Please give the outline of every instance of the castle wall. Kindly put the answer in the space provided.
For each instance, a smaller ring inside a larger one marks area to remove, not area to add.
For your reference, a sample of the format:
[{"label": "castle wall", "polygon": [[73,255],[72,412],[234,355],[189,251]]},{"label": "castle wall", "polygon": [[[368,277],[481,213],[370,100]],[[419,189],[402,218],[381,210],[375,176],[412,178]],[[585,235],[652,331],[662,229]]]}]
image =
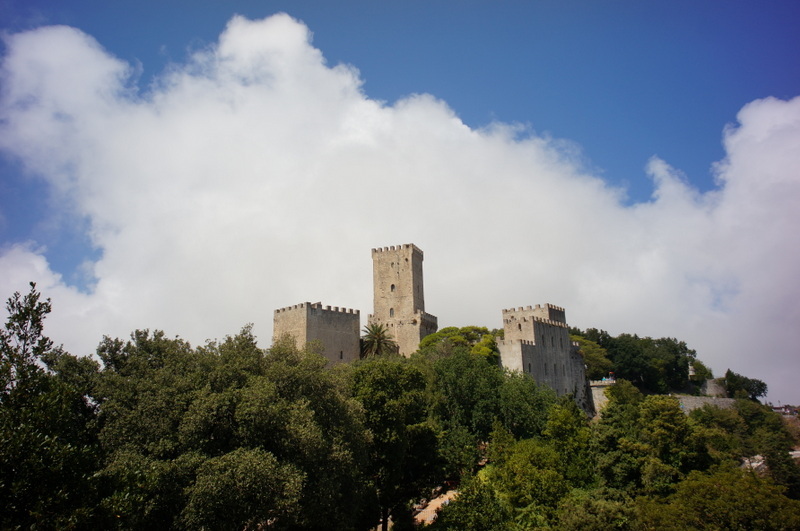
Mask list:
[{"label": "castle wall", "polygon": [[278,339],[286,335],[293,336],[299,348],[303,348],[307,342],[308,316],[308,306],[311,304],[307,302],[275,310],[273,320],[273,343]]},{"label": "castle wall", "polygon": [[589,413],[593,413],[591,393],[585,375],[585,363],[577,348],[570,339],[563,308],[547,304],[543,306],[514,308],[503,310],[504,339],[497,342],[500,353],[501,364],[508,369],[522,372],[533,377],[539,385],[548,385],[560,396],[572,393],[579,405]]},{"label": "castle wall", "polygon": [[320,303],[304,303],[275,310],[273,341],[287,333],[296,339],[299,349],[311,342],[318,340],[322,347],[322,354],[328,361],[328,366],[353,361],[359,358],[360,350],[360,312],[356,310],[328,306],[324,306]]},{"label": "castle wall", "polygon": [[373,268],[374,312],[368,319],[369,324],[382,324],[388,328],[398,345],[400,354],[407,356],[416,351],[421,339],[438,330],[438,321],[436,317],[425,312],[423,281],[423,252],[412,243],[394,246],[372,249]]}]

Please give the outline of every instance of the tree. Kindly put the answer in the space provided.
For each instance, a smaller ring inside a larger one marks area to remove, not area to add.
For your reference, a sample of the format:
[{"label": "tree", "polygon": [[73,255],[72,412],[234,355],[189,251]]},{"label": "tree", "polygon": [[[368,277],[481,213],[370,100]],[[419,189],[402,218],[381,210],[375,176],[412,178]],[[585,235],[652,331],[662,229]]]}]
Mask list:
[{"label": "tree", "polygon": [[607,350],[595,342],[578,335],[571,335],[571,339],[579,344],[581,354],[583,355],[586,366],[586,377],[591,380],[599,380],[609,375],[613,367],[613,362],[607,356]]},{"label": "tree", "polygon": [[426,411],[425,389],[426,383],[423,373],[404,359],[379,357],[361,361],[353,367],[350,377],[353,395],[363,405],[366,425],[372,436],[369,470],[376,488],[380,507],[382,528],[387,529],[390,516],[401,511],[410,500],[420,497],[439,480],[435,432],[425,423]]},{"label": "tree", "polygon": [[23,297],[17,292],[7,301],[8,319],[0,335],[0,449],[0,528],[60,528],[102,526],[98,521],[96,472],[99,459],[99,449],[94,428],[95,409],[84,399],[84,389],[76,389],[69,380],[45,369],[45,359],[78,361],[57,347],[44,334],[43,320],[51,310],[50,300],[42,301],[32,282],[30,293]]},{"label": "tree", "polygon": [[[108,362],[99,379],[97,399],[101,404],[103,425],[102,438],[107,457],[102,476],[113,490],[102,503],[118,517],[117,522],[124,528],[166,527],[219,528],[224,520],[246,527],[256,527],[277,518],[281,527],[324,529],[333,520],[345,528],[360,528],[365,514],[377,508],[369,488],[367,435],[361,408],[337,373],[324,370],[325,360],[316,353],[297,349],[293,341],[279,341],[267,352],[258,348],[249,326],[236,335],[195,350],[182,340],[167,338],[163,333],[135,332],[128,343],[106,338],[99,349]],[[274,493],[285,488],[285,496]]]},{"label": "tree", "polygon": [[519,372],[505,371],[503,375],[502,383],[497,394],[498,406],[498,417],[504,427],[518,439],[529,438],[541,435],[548,417],[548,411],[556,402],[556,394],[550,387],[537,385],[534,379],[529,376]]},{"label": "tree", "polygon": [[[641,338],[637,335],[623,334],[613,338],[607,332],[590,329],[584,333],[584,338],[595,343],[599,347],[607,350],[607,357],[613,364],[613,371],[618,378],[625,378],[642,390],[657,393],[665,393],[671,390],[684,390],[689,388],[689,367],[696,358],[696,352],[688,347],[686,343],[673,338],[661,338],[655,339],[648,337]],[[589,359],[599,352],[595,350]]]},{"label": "tree", "polygon": [[41,369],[37,363],[43,355],[52,349],[53,343],[49,338],[43,335],[43,321],[52,308],[50,300],[40,301],[41,294],[36,290],[36,284],[31,281],[29,293],[23,297],[17,291],[7,300],[6,307],[9,316],[4,328],[0,330],[0,391],[6,394],[19,385],[25,385],[41,373]]},{"label": "tree", "polygon": [[473,354],[480,355],[492,363],[497,363],[499,359],[499,350],[496,343],[496,331],[490,331],[485,327],[467,326],[462,328],[452,327],[447,327],[427,336],[420,341],[419,351],[428,353],[443,352],[451,352],[455,349],[461,348],[469,350]]},{"label": "tree", "polygon": [[748,398],[755,401],[760,397],[766,396],[768,388],[766,383],[760,380],[749,378],[736,373],[728,369],[723,380],[723,386],[725,387],[728,397],[733,398]]},{"label": "tree", "polygon": [[570,491],[570,484],[559,471],[560,467],[560,457],[552,443],[537,439],[527,439],[518,442],[508,451],[502,464],[487,470],[487,477],[503,502],[512,508],[515,519],[524,528],[545,527],[553,519],[558,503]]},{"label": "tree", "polygon": [[678,481],[691,469],[707,467],[710,463],[701,437],[697,435],[675,398],[662,395],[652,395],[642,399],[633,394],[634,401],[620,402],[612,398],[595,430],[598,468],[603,486],[624,491],[631,495],[642,494],[662,496],[670,493]]},{"label": "tree", "polygon": [[385,325],[378,323],[365,325],[364,332],[362,339],[362,357],[366,357],[384,355],[398,352],[398,347],[389,330]]},{"label": "tree", "polygon": [[558,510],[558,525],[555,527],[561,531],[605,531],[610,529],[621,530],[630,530],[637,529],[635,509],[630,499],[623,496],[622,499],[608,499],[603,496],[603,491],[575,489],[560,502]]},{"label": "tree", "polygon": [[550,409],[543,435],[546,439],[550,441],[560,457],[558,471],[570,482],[573,487],[589,487],[595,480],[595,464],[590,445],[591,439],[591,432],[586,414],[579,408],[571,396],[565,396]]},{"label": "tree", "polygon": [[434,396],[432,408],[434,416],[442,426],[448,429],[459,425],[467,428],[478,441],[486,441],[492,429],[492,424],[499,413],[499,392],[503,384],[503,372],[498,366],[491,363],[483,356],[471,353],[464,349],[459,349],[450,356],[437,359],[434,363],[434,372],[432,386]]},{"label": "tree", "polygon": [[197,480],[188,488],[189,498],[182,515],[183,521],[188,528],[199,529],[237,529],[254,530],[283,524],[301,509],[299,504],[304,475],[291,465],[282,464],[271,454],[259,448],[251,449],[238,448],[230,453],[205,461],[197,471]]},{"label": "tree", "polygon": [[429,527],[433,530],[495,531],[511,528],[512,514],[508,506],[502,504],[492,486],[479,476],[470,476],[463,481],[460,487],[458,495],[454,500],[442,507],[434,523]]},{"label": "tree", "polygon": [[645,498],[639,499],[639,513],[645,528],[671,530],[695,529],[704,530],[731,529],[788,530],[800,528],[800,502],[790,499],[783,495],[781,488],[776,486],[767,478],[760,478],[754,473],[743,470],[731,464],[705,472],[693,472],[677,486],[676,492],[664,502]]}]

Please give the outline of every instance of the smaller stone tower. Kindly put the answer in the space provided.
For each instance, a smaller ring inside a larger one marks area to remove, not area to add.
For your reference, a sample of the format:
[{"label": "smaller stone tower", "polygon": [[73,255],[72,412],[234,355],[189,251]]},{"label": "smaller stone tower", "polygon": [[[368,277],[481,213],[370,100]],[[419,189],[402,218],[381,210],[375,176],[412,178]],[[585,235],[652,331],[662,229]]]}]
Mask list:
[{"label": "smaller stone tower", "polygon": [[590,390],[585,375],[585,361],[578,351],[577,344],[571,341],[564,308],[548,304],[506,309],[502,310],[504,330],[504,339],[497,341],[502,366],[510,370],[518,371],[531,376],[536,380],[537,384],[550,386],[559,396],[572,394],[579,406],[590,415],[594,415],[594,407]]},{"label": "smaller stone tower", "polygon": [[287,333],[294,338],[299,348],[303,348],[307,344],[314,341],[320,342],[323,349],[322,354],[328,361],[328,366],[357,360],[360,354],[360,338],[359,334],[360,316],[359,310],[327,306],[317,303],[304,302],[296,305],[275,310],[273,325],[273,343]]},{"label": "smaller stone tower", "polygon": [[421,339],[439,329],[436,316],[425,313],[423,283],[423,252],[413,244],[401,245],[372,249],[374,292],[374,313],[368,316],[369,324],[382,324],[388,328],[398,344],[400,353],[406,357],[416,351]]}]

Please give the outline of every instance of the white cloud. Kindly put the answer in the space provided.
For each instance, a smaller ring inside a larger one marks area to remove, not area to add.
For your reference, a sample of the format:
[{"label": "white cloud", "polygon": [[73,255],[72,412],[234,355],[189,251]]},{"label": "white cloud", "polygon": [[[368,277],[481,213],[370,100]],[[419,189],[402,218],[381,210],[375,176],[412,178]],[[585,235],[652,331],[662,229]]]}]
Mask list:
[{"label": "white cloud", "polygon": [[574,325],[684,339],[719,373],[728,368],[769,382],[773,400],[798,401],[791,378],[800,366],[793,349],[800,342],[798,228],[800,220],[800,100],[763,99],[747,105],[723,135],[728,157],[717,166],[720,187],[703,195],[690,187],[676,170],[656,157],[647,164],[655,186],[652,202],[625,207],[621,193],[582,167],[569,144],[502,123],[477,131],[464,125],[446,103],[424,94],[388,104],[369,99],[354,67],[327,65],[305,26],[283,14],[260,21],[233,18],[215,46],[199,52],[187,64],[171,66],[144,94],[134,90],[133,68],[108,54],[89,36],[68,27],[47,27],[8,37],[2,73],[4,91],[0,108],[0,147],[50,184],[74,215],[89,218],[91,239],[103,255],[93,266],[97,283],[91,294],[78,293],[53,272],[35,244],[16,245],[0,250],[0,292],[10,294],[34,279],[55,304],[48,333],[74,353],[90,353],[103,334],[125,337],[135,328],[159,328],[197,343],[237,331],[249,321],[267,345],[275,308],[308,300],[361,309],[364,319],[371,309],[371,247],[414,242],[426,252],[426,310],[439,316],[441,325],[479,324],[499,328],[501,308],[546,302],[562,305]]}]

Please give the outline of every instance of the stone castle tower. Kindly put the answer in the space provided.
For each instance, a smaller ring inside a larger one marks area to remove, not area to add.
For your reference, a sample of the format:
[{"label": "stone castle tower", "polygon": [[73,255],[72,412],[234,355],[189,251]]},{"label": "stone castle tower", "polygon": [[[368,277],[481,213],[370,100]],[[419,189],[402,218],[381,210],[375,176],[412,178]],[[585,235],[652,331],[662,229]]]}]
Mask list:
[{"label": "stone castle tower", "polygon": [[321,354],[327,359],[329,366],[353,361],[359,358],[359,338],[360,316],[359,310],[327,306],[317,303],[304,302],[296,305],[275,310],[273,324],[273,343],[284,335],[291,335],[300,348],[316,340],[322,348]]},{"label": "stone castle tower", "polygon": [[408,356],[415,352],[422,338],[437,331],[439,325],[435,316],[425,313],[423,283],[423,252],[413,244],[401,245],[372,249],[373,269],[374,313],[368,316],[368,324],[381,324],[387,327],[397,342],[400,354]]},{"label": "stone castle tower", "polygon": [[571,341],[564,308],[548,304],[502,310],[504,330],[504,339],[497,341],[502,367],[524,373],[534,378],[537,384],[550,386],[559,396],[572,394],[579,406],[589,413],[594,414],[594,407],[590,390],[585,375],[585,362],[578,350],[578,346]]}]

